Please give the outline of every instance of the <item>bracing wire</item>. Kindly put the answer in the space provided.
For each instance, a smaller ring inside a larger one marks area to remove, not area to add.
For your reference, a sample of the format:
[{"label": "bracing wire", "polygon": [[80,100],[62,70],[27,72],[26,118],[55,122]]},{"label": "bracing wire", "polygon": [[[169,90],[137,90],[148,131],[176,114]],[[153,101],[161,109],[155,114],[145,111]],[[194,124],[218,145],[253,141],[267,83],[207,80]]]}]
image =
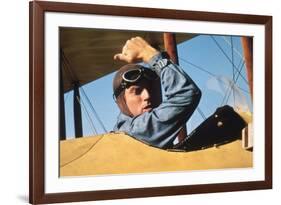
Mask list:
[{"label": "bracing wire", "polygon": [[[215,75],[199,66],[196,65],[182,58],[181,59],[178,55],[178,59],[179,59],[189,64],[190,64],[198,69],[199,69],[204,72],[208,73],[210,75],[215,76]],[[206,119],[206,117],[203,112],[198,106],[197,109],[196,109],[200,115],[205,121]]]},{"label": "bracing wire", "polygon": [[85,104],[83,103],[83,99],[82,101],[77,95],[76,98],[76,99],[79,103],[83,109],[87,117],[86,119],[87,119],[90,125],[90,127],[91,127],[94,134],[98,134],[98,133],[95,127],[93,122],[90,117],[88,110],[86,108]]},{"label": "bracing wire", "polygon": [[83,88],[81,87],[82,92],[86,99],[88,103],[88,104],[90,107],[95,116],[102,127],[104,131],[104,132],[108,132],[107,131],[104,125],[98,115],[91,102]]},{"label": "bracing wire", "polygon": [[197,109],[197,110],[199,114],[200,114],[204,121],[205,120],[207,119],[203,112],[202,111],[198,106]]},{"label": "bracing wire", "polygon": [[196,65],[193,63],[187,60],[180,57],[178,57],[179,59],[186,63],[191,65],[196,68],[214,77],[216,76],[216,75],[201,67],[197,65]]},{"label": "bracing wire", "polygon": [[74,80],[70,73],[68,67],[67,69],[67,65],[63,60],[62,63],[62,68],[65,72],[65,75],[67,79],[71,82],[75,81]]},{"label": "bracing wire", "polygon": [[[244,58],[240,52],[234,47],[233,48],[234,52],[242,59],[244,60]],[[230,46],[231,46],[231,42],[229,42],[225,36],[222,36],[223,40]]]},{"label": "bracing wire", "polygon": [[[201,67],[197,65],[196,65],[193,63],[187,60],[180,57],[179,58],[179,59],[195,68],[196,68],[214,77],[216,77],[216,75],[208,71],[208,70]],[[236,87],[238,88],[242,91],[249,94],[249,91],[246,90],[238,86]],[[241,72],[240,70],[239,75]]]},{"label": "bracing wire", "polygon": [[[229,91],[230,93],[233,86],[229,85],[231,86],[228,86],[223,98],[221,105],[222,106],[225,102],[225,101],[227,98],[229,94]],[[237,67],[241,68],[238,70],[241,72],[242,69],[245,62],[243,60],[241,59],[239,63],[239,66]],[[236,83],[238,79],[239,75],[235,77],[237,78],[235,81],[234,79],[234,83]],[[241,66],[242,60],[243,62],[243,63]],[[228,99],[226,102],[227,104]],[[235,73],[234,76],[236,75]]]},{"label": "bracing wire", "polygon": [[[235,80],[232,86],[232,90],[233,88],[233,87],[237,81],[239,77],[239,75],[237,75]],[[229,92],[227,99],[226,98],[226,103],[227,103],[230,97],[230,93]],[[244,63],[243,64],[240,69],[240,73],[243,67]],[[234,98],[234,102],[235,104],[235,100]],[[234,92],[234,91],[233,90],[233,92]]]},{"label": "bracing wire", "polygon": [[[215,38],[211,35],[210,37],[211,37],[220,50],[224,55],[226,58],[233,66],[236,70],[237,72],[239,70],[234,64],[222,48]],[[243,75],[239,76],[248,84],[248,82]]]},{"label": "bracing wire", "polygon": [[[239,75],[237,75],[236,78],[232,84],[229,88],[229,92],[227,93],[226,94],[227,98],[226,96],[226,99],[225,103],[226,105],[230,97],[231,91],[233,88],[233,87],[238,80],[239,79]],[[240,68],[239,72],[241,72],[243,67],[244,67],[245,62],[243,60],[243,63]]]},{"label": "bracing wire", "polygon": [[61,50],[63,61],[62,60],[63,64],[67,71],[66,73],[68,73],[72,82],[77,82],[78,80],[77,76],[76,75],[71,68],[70,63],[66,56],[65,57],[65,53],[62,51]]}]

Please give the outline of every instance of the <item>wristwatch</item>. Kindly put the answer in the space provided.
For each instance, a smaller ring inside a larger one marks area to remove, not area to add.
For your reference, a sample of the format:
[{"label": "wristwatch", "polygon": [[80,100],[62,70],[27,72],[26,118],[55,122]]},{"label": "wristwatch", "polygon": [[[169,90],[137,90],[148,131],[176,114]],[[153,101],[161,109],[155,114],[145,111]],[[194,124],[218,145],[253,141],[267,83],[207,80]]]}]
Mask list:
[{"label": "wristwatch", "polygon": [[152,65],[153,67],[153,68],[157,74],[160,74],[162,69],[167,66],[167,65],[171,63],[170,60],[170,58],[167,52],[161,52],[155,61],[156,62]]}]

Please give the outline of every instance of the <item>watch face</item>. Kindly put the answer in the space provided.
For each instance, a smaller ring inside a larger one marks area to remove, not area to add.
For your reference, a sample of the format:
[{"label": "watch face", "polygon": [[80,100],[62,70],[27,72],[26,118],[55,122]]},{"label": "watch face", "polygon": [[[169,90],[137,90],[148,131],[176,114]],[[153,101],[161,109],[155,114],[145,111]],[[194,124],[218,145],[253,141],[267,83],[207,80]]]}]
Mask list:
[{"label": "watch face", "polygon": [[161,52],[162,59],[160,59],[155,63],[153,67],[154,67],[155,71],[159,74],[163,68],[167,66],[169,62],[169,60],[167,58],[167,54],[164,53],[166,52],[162,53]]},{"label": "watch face", "polygon": [[167,59],[162,59],[158,61],[157,64],[159,67],[161,69],[167,65],[168,61]]}]

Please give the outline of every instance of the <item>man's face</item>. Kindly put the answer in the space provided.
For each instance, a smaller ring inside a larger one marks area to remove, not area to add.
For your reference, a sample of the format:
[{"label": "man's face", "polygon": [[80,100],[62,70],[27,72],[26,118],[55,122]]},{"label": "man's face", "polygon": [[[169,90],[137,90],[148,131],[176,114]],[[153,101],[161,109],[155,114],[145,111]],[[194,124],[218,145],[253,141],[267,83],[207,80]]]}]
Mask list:
[{"label": "man's face", "polygon": [[149,111],[153,109],[151,94],[151,89],[150,82],[146,80],[141,80],[140,82],[125,89],[125,91],[124,95],[127,106],[130,112],[131,112],[133,116],[136,116]]}]

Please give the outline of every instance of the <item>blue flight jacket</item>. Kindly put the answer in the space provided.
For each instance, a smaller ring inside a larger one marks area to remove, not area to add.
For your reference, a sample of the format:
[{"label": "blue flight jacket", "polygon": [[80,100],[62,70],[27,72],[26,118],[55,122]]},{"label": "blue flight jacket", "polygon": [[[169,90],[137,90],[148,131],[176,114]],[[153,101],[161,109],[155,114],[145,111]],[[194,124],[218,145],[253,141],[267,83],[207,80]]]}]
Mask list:
[{"label": "blue flight jacket", "polygon": [[173,147],[173,143],[182,127],[189,119],[199,103],[201,96],[201,91],[189,76],[177,65],[167,58],[162,54],[160,53],[155,56],[149,61],[150,69],[154,70],[160,77],[162,89],[162,103],[157,107],[150,111],[134,117],[130,117],[122,113],[119,114],[116,125],[113,130],[123,132],[147,144],[163,149],[169,149]]}]

